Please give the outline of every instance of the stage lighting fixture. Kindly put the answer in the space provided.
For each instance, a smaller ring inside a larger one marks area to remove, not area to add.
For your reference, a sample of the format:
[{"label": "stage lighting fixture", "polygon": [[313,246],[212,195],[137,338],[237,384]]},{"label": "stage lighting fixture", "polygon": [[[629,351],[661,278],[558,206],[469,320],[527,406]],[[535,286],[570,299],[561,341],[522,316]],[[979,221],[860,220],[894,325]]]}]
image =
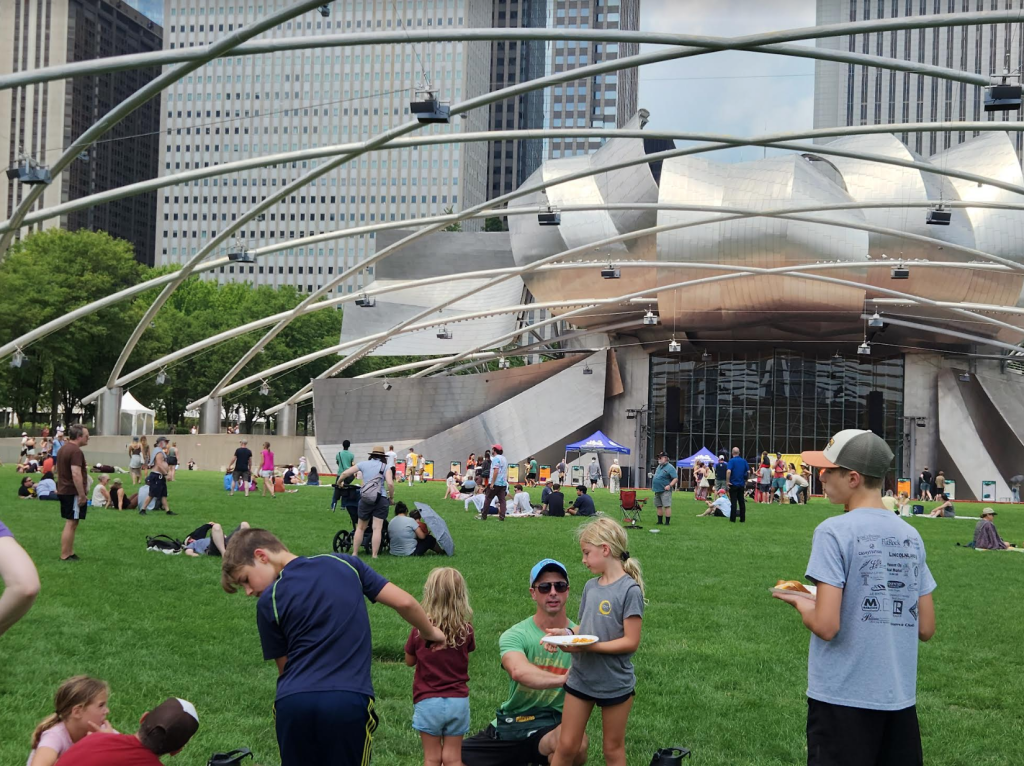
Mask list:
[{"label": "stage lighting fixture", "polygon": [[434,92],[426,90],[416,92],[423,97],[410,103],[410,111],[421,124],[448,124],[450,120],[450,105],[441,103]]},{"label": "stage lighting fixture", "polygon": [[710,360],[711,356],[707,350],[704,350],[702,354],[702,361],[707,362]]},{"label": "stage lighting fixture", "polygon": [[844,359],[838,350],[837,350],[831,358],[832,363],[841,363]]},{"label": "stage lighting fixture", "polygon": [[637,411],[633,409],[628,409],[626,412],[626,420],[635,420],[636,418]]},{"label": "stage lighting fixture", "polygon": [[324,4],[317,9],[321,16],[325,18],[329,17],[331,10],[329,4]]},{"label": "stage lighting fixture", "polygon": [[20,368],[22,365],[26,357],[20,348],[16,348],[11,358],[10,363],[10,367],[15,368]]},{"label": "stage lighting fixture", "polygon": [[555,208],[549,206],[547,212],[538,213],[538,225],[543,226],[559,226],[561,221],[560,212]]},{"label": "stage lighting fixture", "polygon": [[971,378],[969,373],[965,372],[959,375],[959,380],[962,382],[970,382]]},{"label": "stage lighting fixture", "polygon": [[385,380],[383,383],[383,389],[386,391],[391,391],[393,387],[391,383]]},{"label": "stage lighting fixture", "polygon": [[951,219],[951,210],[945,210],[941,204],[935,208],[928,210],[926,214],[926,225],[939,225],[946,226],[950,225]]},{"label": "stage lighting fixture", "polygon": [[865,341],[857,347],[857,355],[871,355],[871,347],[869,343]]},{"label": "stage lighting fixture", "polygon": [[269,386],[266,381],[263,381],[259,389],[259,393],[263,396],[269,395],[270,391]]},{"label": "stage lighting fixture", "polygon": [[165,369],[161,369],[157,374],[155,379],[156,385],[163,385],[166,383],[167,377]]},{"label": "stage lighting fixture", "polygon": [[593,370],[589,367],[586,361],[583,370],[583,374],[586,375],[591,375],[593,374]]},{"label": "stage lighting fixture", "polygon": [[368,296],[365,292],[361,296],[354,301],[355,305],[362,308],[370,308],[375,306],[375,297]]},{"label": "stage lighting fixture", "polygon": [[498,361],[498,369],[509,369],[511,365],[509,360],[501,356]]},{"label": "stage lighting fixture", "polygon": [[452,334],[448,331],[446,327],[442,327],[442,329],[437,333],[436,337],[439,339],[448,340],[452,339]]},{"label": "stage lighting fixture", "polygon": [[1004,77],[1003,82],[999,84],[994,84],[985,88],[985,101],[984,108],[986,112],[1004,112],[1020,110],[1022,103],[1022,88],[1020,84],[1007,84]]},{"label": "stage lighting fixture", "polygon": [[902,280],[909,279],[910,273],[909,269],[901,265],[892,268],[890,277],[894,280]]},{"label": "stage lighting fixture", "polygon": [[608,267],[601,270],[601,276],[605,279],[620,279],[620,270],[614,268],[610,263]]},{"label": "stage lighting fixture", "polygon": [[652,311],[648,310],[643,318],[643,324],[649,326],[653,326],[658,324],[658,318]]},{"label": "stage lighting fixture", "polygon": [[870,317],[868,322],[868,326],[874,328],[880,328],[884,327],[884,321],[877,311]]},{"label": "stage lighting fixture", "polygon": [[676,340],[673,337],[670,341],[668,349],[670,353],[677,353],[681,352],[681,344]]}]

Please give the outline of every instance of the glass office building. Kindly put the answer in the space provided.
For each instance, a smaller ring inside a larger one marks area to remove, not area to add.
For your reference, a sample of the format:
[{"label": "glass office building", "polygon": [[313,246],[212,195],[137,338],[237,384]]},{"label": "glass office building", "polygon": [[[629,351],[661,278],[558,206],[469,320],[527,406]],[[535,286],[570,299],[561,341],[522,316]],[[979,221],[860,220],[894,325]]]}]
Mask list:
[{"label": "glass office building", "polygon": [[792,454],[811,449],[821,450],[835,432],[850,428],[871,429],[882,435],[896,454],[895,466],[902,465],[903,357],[819,357],[778,349],[769,351],[702,356],[651,356],[650,394],[648,419],[650,456],[665,450],[674,459],[688,456],[705,447],[720,454],[738,445],[743,456],[753,462],[763,450]]}]

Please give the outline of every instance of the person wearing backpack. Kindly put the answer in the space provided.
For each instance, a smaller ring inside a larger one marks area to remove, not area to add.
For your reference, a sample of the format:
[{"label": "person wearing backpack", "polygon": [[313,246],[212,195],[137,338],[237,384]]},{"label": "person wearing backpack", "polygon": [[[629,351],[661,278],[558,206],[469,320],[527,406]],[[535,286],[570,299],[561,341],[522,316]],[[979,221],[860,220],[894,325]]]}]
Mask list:
[{"label": "person wearing backpack", "polygon": [[389,508],[394,496],[394,483],[391,472],[387,470],[387,459],[383,446],[375,446],[371,451],[368,459],[350,467],[338,476],[337,482],[342,483],[345,479],[358,473],[362,473],[362,483],[357,511],[358,522],[353,538],[353,550],[357,555],[361,548],[365,531],[372,521],[372,558],[377,560],[381,542],[383,525],[387,519]]}]

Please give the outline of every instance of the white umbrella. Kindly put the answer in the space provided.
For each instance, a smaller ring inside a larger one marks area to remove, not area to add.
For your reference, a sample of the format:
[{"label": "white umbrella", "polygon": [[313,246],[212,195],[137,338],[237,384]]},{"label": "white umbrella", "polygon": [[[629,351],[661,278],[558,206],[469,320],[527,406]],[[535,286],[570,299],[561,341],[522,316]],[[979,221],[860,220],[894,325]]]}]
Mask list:
[{"label": "white umbrella", "polygon": [[440,546],[448,556],[454,555],[454,542],[446,523],[430,506],[419,502],[415,502],[415,506],[420,512],[422,519],[427,525]]}]

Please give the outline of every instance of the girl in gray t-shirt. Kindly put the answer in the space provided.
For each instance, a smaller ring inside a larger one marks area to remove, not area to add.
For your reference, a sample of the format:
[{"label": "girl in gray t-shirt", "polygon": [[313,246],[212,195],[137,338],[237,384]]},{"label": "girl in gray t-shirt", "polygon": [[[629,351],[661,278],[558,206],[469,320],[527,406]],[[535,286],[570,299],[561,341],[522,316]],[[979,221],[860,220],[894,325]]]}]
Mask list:
[{"label": "girl in gray t-shirt", "polygon": [[[628,537],[622,527],[610,518],[598,518],[580,529],[579,538],[585,566],[598,577],[586,582],[580,604],[578,634],[597,636],[598,642],[590,645],[559,647],[573,654],[572,666],[563,686],[566,692],[558,747],[550,760],[551,766],[569,766],[580,747],[587,723],[595,705],[602,708],[606,763],[610,766],[625,766],[625,731],[634,696],[635,678],[631,657],[639,645],[645,601],[643,581],[639,562],[628,555]],[[549,634],[563,634],[563,630],[549,630]],[[618,746],[609,747],[609,743],[623,743]]]}]

